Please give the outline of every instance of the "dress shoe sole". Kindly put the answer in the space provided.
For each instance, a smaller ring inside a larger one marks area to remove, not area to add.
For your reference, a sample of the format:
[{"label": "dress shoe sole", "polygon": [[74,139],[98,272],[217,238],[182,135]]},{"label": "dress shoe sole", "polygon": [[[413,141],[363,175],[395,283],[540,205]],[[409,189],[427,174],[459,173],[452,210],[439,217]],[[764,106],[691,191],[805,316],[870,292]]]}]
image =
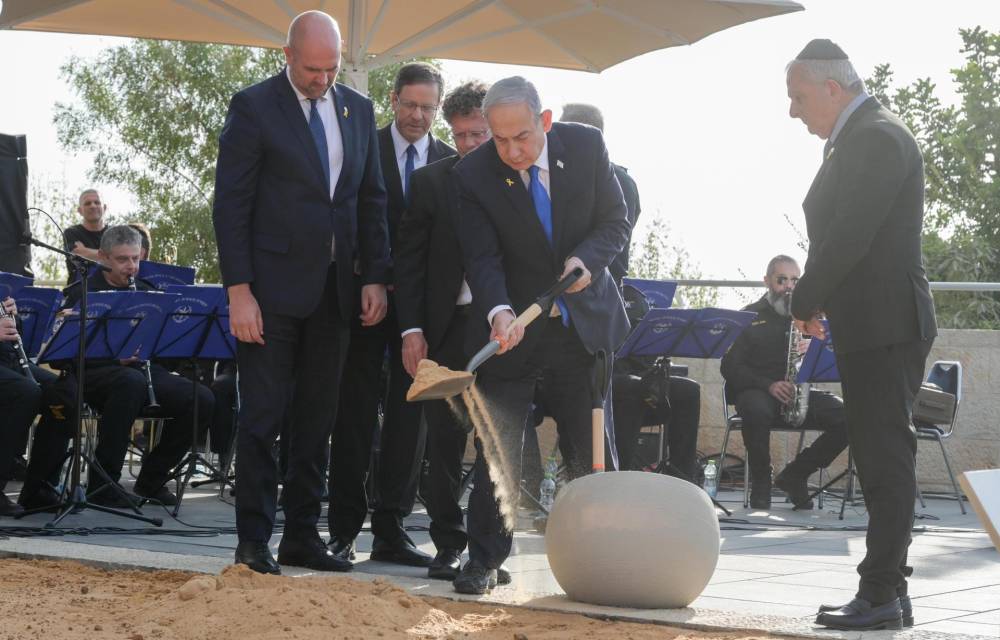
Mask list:
[{"label": "dress shoe sole", "polygon": [[428,578],[440,580],[454,581],[454,579],[459,575],[460,570],[456,568],[446,567],[428,567]]},{"label": "dress shoe sole", "polygon": [[865,626],[855,626],[848,624],[839,624],[836,622],[821,622],[818,618],[815,623],[830,629],[848,631],[866,631],[889,630],[901,630],[903,627],[902,621],[896,620],[884,621]]},{"label": "dress shoe sole", "polygon": [[[910,628],[914,626],[914,618],[912,615],[908,616],[904,615],[902,618],[902,624],[903,628]],[[831,605],[820,605],[818,610],[818,614],[827,613],[825,612],[835,611],[841,608],[837,606]]]},{"label": "dress shoe sole", "polygon": [[233,564],[242,564],[248,567],[256,573],[267,575],[281,575],[280,567],[272,568],[247,562],[236,560]]},{"label": "dress shoe sole", "polygon": [[468,595],[484,595],[489,594],[496,585],[496,581],[490,581],[489,585],[485,587],[477,587],[471,584],[465,583],[453,583],[453,585],[455,592]]},{"label": "dress shoe sole", "polygon": [[279,547],[277,559],[278,565],[291,566],[305,568],[317,571],[332,572],[351,572],[354,567],[350,562],[342,561],[345,564],[329,564],[317,562],[310,558],[304,558],[294,555],[286,554],[282,554]]},{"label": "dress shoe sole", "polygon": [[374,561],[422,568],[426,568],[430,566],[432,558],[423,559],[405,556],[399,556],[392,552],[383,552],[373,551],[369,558]]}]

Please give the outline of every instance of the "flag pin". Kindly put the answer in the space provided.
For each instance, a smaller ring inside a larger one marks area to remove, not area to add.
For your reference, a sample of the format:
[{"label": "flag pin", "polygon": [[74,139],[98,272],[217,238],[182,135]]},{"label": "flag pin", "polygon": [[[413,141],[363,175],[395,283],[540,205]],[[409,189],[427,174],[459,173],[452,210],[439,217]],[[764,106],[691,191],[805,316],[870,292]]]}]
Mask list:
[{"label": "flag pin", "polygon": [[562,169],[564,168],[564,164],[561,160],[557,160],[556,164],[558,168]]}]

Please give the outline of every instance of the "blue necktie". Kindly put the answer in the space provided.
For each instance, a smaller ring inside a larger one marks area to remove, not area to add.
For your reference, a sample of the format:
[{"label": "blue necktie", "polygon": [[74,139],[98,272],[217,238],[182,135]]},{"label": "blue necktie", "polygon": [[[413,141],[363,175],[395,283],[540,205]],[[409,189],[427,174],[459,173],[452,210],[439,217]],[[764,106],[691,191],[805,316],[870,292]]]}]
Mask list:
[{"label": "blue necktie", "polygon": [[406,149],[406,159],[403,178],[403,190],[404,198],[408,197],[409,184],[411,175],[414,170],[415,159],[417,152],[413,144],[410,144]]},{"label": "blue necktie", "polygon": [[[551,247],[553,245],[553,238],[551,200],[539,178],[539,168],[536,164],[529,168],[530,184],[530,191],[537,215]],[[556,299],[556,304],[560,311],[563,325],[568,327],[570,319],[568,310],[561,297]]]},{"label": "blue necktie", "polygon": [[309,99],[311,107],[309,119],[309,127],[320,158],[324,179],[324,183],[329,193],[330,183],[330,165],[326,134],[324,126],[317,108],[317,99]]}]

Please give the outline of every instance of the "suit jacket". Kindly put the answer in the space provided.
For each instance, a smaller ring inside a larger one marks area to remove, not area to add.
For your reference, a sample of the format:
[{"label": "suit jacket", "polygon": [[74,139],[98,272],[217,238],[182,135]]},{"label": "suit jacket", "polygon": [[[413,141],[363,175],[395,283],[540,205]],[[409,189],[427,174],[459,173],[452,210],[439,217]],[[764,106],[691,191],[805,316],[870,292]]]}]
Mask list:
[{"label": "suit jacket", "polygon": [[612,163],[615,174],[622,189],[628,214],[629,226],[629,234],[624,249],[613,261],[609,269],[616,283],[620,285],[622,278],[628,275],[630,254],[630,248],[633,232],[641,210],[638,190],[635,182],[629,175],[625,167]]},{"label": "suit jacket", "polygon": [[[620,295],[607,267],[622,250],[627,239],[629,227],[625,203],[599,130],[573,123],[554,123],[548,135],[548,158],[550,165],[553,241],[550,245],[535,211],[533,201],[518,172],[501,162],[492,139],[467,155],[453,168],[459,185],[459,238],[464,256],[466,276],[472,290],[474,307],[466,346],[471,353],[487,343],[490,330],[486,315],[498,305],[509,305],[519,314],[556,281],[563,271],[565,259],[574,256],[582,260],[592,275],[592,283],[581,292],[564,296],[577,335],[590,353],[602,349],[610,354],[625,339],[629,326]],[[543,331],[544,320],[529,325],[522,345],[486,364],[498,375],[518,375]]]},{"label": "suit jacket", "polygon": [[[378,130],[378,138],[381,160],[382,171],[388,196],[388,220],[390,235],[390,247],[395,250],[397,239],[397,231],[401,217],[406,208],[406,202],[403,192],[403,187],[395,151],[390,124]],[[456,154],[455,149],[430,135],[427,164]]]},{"label": "suit jacket", "polygon": [[249,282],[262,310],[301,318],[310,315],[322,299],[331,253],[331,239],[335,237],[336,267],[340,313],[345,322],[353,315],[353,258],[359,258],[362,284],[389,283],[391,263],[389,255],[385,191],[379,162],[373,106],[366,97],[339,83],[332,90],[344,148],[343,165],[332,200],[325,184],[320,159],[303,112],[284,70],[274,76],[233,95],[220,139],[213,216],[224,286]]},{"label": "suit jacket", "polygon": [[923,161],[915,140],[904,124],[872,98],[864,102],[847,121],[820,168],[803,203],[810,246],[804,274],[795,288],[792,302],[795,318],[807,318],[821,310],[826,312],[837,352],[846,353],[899,343],[932,338],[937,335],[934,308],[921,258],[924,184]]},{"label": "suit jacket", "polygon": [[453,316],[464,274],[461,250],[456,231],[458,197],[455,182],[450,172],[459,159],[457,154],[420,168],[411,175],[410,203],[399,223],[397,243],[394,250],[395,278],[395,297],[400,330],[422,328],[431,354],[440,346]]}]

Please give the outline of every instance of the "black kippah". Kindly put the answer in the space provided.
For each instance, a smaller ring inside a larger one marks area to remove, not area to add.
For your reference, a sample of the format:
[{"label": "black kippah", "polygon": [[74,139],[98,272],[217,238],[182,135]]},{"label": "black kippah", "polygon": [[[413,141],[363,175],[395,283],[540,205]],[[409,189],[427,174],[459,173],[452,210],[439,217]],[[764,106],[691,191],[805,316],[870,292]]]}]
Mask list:
[{"label": "black kippah", "polygon": [[802,51],[797,55],[796,60],[844,60],[848,59],[847,54],[835,43],[828,39],[814,39],[808,43]]}]

